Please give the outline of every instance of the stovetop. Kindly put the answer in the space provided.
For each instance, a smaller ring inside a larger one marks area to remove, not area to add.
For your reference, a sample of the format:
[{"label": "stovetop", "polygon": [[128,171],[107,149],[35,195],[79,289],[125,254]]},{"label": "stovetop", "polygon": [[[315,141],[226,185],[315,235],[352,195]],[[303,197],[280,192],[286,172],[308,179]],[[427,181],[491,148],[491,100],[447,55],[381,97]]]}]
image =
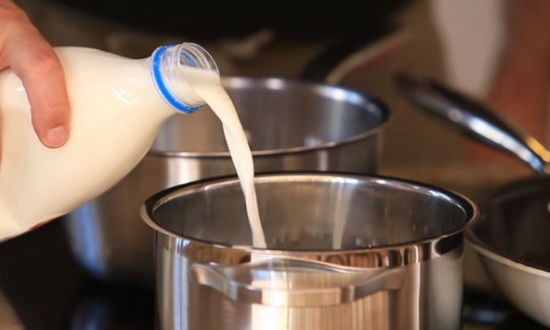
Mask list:
[{"label": "stovetop", "polygon": [[[70,253],[60,221],[55,221],[32,232],[0,244],[0,289],[6,297],[4,301],[0,298],[0,304],[8,304],[12,306],[0,306],[0,329],[4,329],[9,318],[5,310],[14,310],[23,325],[9,329],[44,330],[129,330],[154,329],[154,293],[143,289],[110,285],[89,276],[75,261]],[[502,301],[466,289],[464,297],[463,330],[506,330],[527,329],[531,330],[548,329],[536,323]]]}]

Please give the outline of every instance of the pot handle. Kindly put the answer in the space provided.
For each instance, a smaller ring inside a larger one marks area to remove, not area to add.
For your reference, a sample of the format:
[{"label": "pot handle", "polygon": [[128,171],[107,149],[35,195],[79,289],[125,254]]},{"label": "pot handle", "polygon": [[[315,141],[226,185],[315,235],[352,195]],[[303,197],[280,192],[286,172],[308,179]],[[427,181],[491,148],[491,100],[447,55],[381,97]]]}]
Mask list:
[{"label": "pot handle", "polygon": [[192,278],[201,285],[212,288],[230,299],[244,303],[252,303],[283,307],[310,307],[334,305],[351,302],[381,291],[399,289],[404,277],[404,270],[399,268],[370,271],[354,269],[316,261],[283,257],[276,257],[234,266],[225,266],[214,264],[194,264],[191,268]]},{"label": "pot handle", "polygon": [[397,77],[397,82],[404,94],[417,104],[432,114],[437,115],[456,125],[463,131],[474,138],[488,145],[495,147],[515,156],[541,175],[550,175],[550,152],[536,139],[500,118],[484,105],[459,93],[444,85],[431,79],[418,77],[403,73]]}]

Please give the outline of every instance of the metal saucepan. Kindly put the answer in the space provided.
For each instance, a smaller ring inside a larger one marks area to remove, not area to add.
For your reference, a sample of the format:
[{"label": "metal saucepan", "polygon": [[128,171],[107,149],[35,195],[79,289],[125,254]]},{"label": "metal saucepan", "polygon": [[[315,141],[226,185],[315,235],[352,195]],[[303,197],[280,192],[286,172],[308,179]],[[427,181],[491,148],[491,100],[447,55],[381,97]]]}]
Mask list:
[{"label": "metal saucepan", "polygon": [[318,173],[282,173],[258,175],[255,180],[259,208],[268,248],[260,249],[253,247],[242,191],[237,177],[213,178],[167,189],[149,198],[142,209],[144,221],[155,230],[157,273],[157,310],[160,330],[244,330],[249,329],[276,330],[329,330],[339,329],[354,330],[461,329],[463,231],[477,216],[475,204],[460,195],[423,184],[391,178],[350,174]]},{"label": "metal saucepan", "polygon": [[487,144],[508,152],[530,166],[540,177],[528,179],[512,183],[495,193],[482,204],[482,219],[466,233],[468,241],[476,250],[489,275],[500,290],[509,301],[520,310],[544,325],[550,326],[550,176],[550,152],[534,138],[516,128],[513,128],[480,103],[470,99],[433,80],[405,75],[398,78],[399,85],[408,96],[419,105],[457,125],[470,135],[479,139]]},{"label": "metal saucepan", "polygon": [[[271,78],[224,77],[223,84],[233,100],[248,136],[253,153],[256,172],[308,170],[328,170],[364,173],[376,173],[381,149],[381,134],[390,114],[385,106],[375,98],[350,89],[318,83]],[[210,109],[206,108],[190,116],[174,116],[160,129],[155,143],[140,164],[125,178],[106,193],[69,214],[65,222],[72,250],[79,262],[96,277],[114,282],[135,283],[152,288],[154,284],[153,250],[152,231],[140,221],[139,208],[142,202],[154,193],[171,186],[209,177],[234,174],[235,170],[225,144],[221,124]]]},{"label": "metal saucepan", "polygon": [[[362,34],[330,44],[306,65],[298,80],[268,78],[224,77],[223,83],[234,102],[244,127],[247,131],[253,151],[256,172],[297,170],[344,171],[363,173],[376,173],[381,150],[381,135],[389,115],[385,106],[375,98],[344,87],[332,85],[354,68],[392,55],[405,44],[406,37],[395,25],[381,25]],[[106,281],[139,284],[153,288],[153,270],[152,231],[140,221],[139,208],[142,202],[152,194],[170,186],[204,178],[235,173],[223,138],[221,125],[209,109],[204,109],[188,117],[177,116],[162,126],[155,144],[141,162],[128,176],[106,193],[76,210],[66,217],[65,225],[71,249],[78,262],[95,277]]]}]

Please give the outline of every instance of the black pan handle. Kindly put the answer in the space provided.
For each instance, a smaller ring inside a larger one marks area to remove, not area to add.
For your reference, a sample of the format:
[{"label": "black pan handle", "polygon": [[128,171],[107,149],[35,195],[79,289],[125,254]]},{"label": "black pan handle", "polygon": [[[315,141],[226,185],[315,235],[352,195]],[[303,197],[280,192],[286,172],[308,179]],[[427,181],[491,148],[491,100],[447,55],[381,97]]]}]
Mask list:
[{"label": "black pan handle", "polygon": [[433,114],[443,118],[446,122],[454,124],[469,136],[488,145],[507,152],[527,164],[540,175],[550,175],[550,152],[536,139],[499,117],[479,101],[473,100],[430,78],[414,76],[406,73],[402,73],[397,76],[397,83],[403,93],[419,106]]}]

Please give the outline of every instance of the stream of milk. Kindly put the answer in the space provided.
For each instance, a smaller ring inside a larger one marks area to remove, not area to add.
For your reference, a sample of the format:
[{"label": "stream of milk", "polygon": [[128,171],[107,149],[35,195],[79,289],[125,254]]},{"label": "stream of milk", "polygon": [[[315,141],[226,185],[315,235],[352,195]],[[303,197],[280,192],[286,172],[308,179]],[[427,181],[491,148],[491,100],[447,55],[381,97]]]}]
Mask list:
[{"label": "stream of milk", "polygon": [[219,77],[215,72],[189,67],[182,67],[183,72],[189,84],[192,88],[210,107],[222,123],[226,142],[244,194],[248,218],[252,232],[253,246],[259,248],[266,248],[266,242],[263,231],[259,213],[254,182],[254,167],[252,155],[245,132],[242,126],[233,103],[222,85]]}]

